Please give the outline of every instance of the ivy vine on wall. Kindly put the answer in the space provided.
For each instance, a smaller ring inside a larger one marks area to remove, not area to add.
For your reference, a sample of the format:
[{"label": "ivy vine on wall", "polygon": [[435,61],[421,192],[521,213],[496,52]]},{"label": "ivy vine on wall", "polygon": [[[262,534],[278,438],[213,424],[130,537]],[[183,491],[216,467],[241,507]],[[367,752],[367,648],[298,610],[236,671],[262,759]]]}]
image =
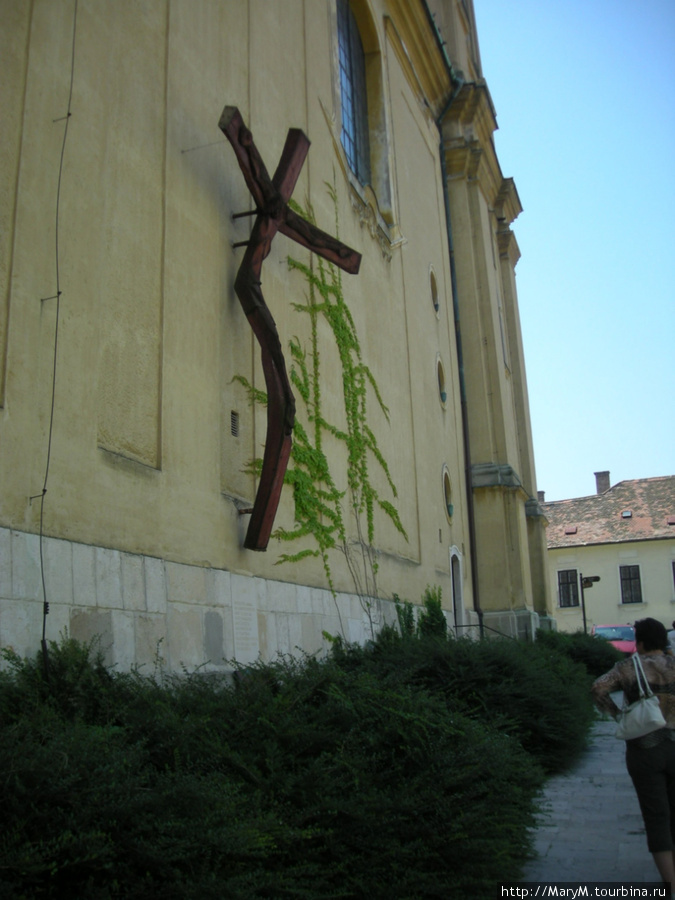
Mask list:
[{"label": "ivy vine on wall", "polygon": [[[304,276],[308,288],[305,302],[292,304],[296,311],[310,319],[310,346],[304,347],[296,336],[290,342],[290,379],[299,397],[290,461],[284,481],[293,489],[295,525],[290,529],[279,527],[272,535],[288,545],[309,536],[315,545],[293,552],[283,552],[277,563],[296,562],[308,557],[321,557],[330,591],[335,595],[329,552],[337,549],[344,554],[357,592],[369,611],[368,598],[377,596],[377,563],[374,552],[375,512],[379,508],[407,540],[407,536],[394,503],[381,497],[370,478],[371,465],[376,465],[384,474],[394,499],[398,495],[388,465],[369,422],[369,398],[374,397],[378,408],[388,422],[389,414],[373,374],[364,361],[355,323],[344,296],[341,270],[313,255],[309,266],[289,256],[288,267]],[[326,420],[323,413],[321,357],[318,336],[318,324],[321,317],[328,323],[339,354],[345,420],[340,427]],[[329,465],[324,445],[331,438],[343,444],[347,452],[347,464],[341,488]],[[257,390],[241,375],[234,378],[246,388],[251,403],[266,404],[265,393]],[[335,209],[335,235],[339,235],[336,187],[326,184]],[[312,207],[304,209],[291,202],[296,212],[314,223]],[[351,539],[345,516],[345,507],[353,517],[356,537]],[[253,460],[247,468],[254,474],[259,473],[262,460]],[[305,409],[306,417],[304,423],[300,414],[301,406]]]}]

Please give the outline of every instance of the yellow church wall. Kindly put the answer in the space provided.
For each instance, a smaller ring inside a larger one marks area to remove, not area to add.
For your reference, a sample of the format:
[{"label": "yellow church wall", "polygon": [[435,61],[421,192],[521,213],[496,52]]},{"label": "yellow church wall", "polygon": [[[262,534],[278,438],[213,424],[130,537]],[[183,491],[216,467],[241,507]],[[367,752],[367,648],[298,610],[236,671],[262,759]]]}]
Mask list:
[{"label": "yellow church wall", "polygon": [[[63,625],[84,639],[101,629],[112,642],[111,660],[122,666],[147,657],[158,639],[165,642],[170,663],[229,654],[248,660],[301,646],[320,651],[324,629],[359,639],[395,615],[391,606],[366,608],[357,594],[375,592],[373,581],[354,580],[341,553],[331,553],[332,598],[321,559],[275,565],[281,553],[314,547],[311,537],[289,546],[273,538],[265,554],[242,549],[257,484],[244,466],[264,450],[266,411],[250,404],[238,376],[264,391],[260,351],[232,288],[251,221],[230,218],[253,202],[218,120],[224,105],[238,105],[271,174],[275,170],[289,126],[303,128],[312,142],[293,199],[312,208],[318,225],[364,255],[359,275],[342,275],[342,285],[368,365],[389,411],[386,417],[368,388],[368,423],[389,466],[397,497],[374,459],[369,464],[370,483],[398,510],[407,541],[382,513],[376,513],[374,549],[379,597],[418,600],[427,585],[441,585],[445,610],[459,627],[475,623],[464,442],[453,299],[459,303],[468,401],[481,603],[489,614],[547,613],[543,525],[534,508],[535,472],[513,269],[519,253],[509,226],[520,210],[515,188],[502,178],[491,140],[495,117],[482,76],[470,0],[432,2],[452,60],[467,81],[446,114],[443,138],[459,291],[453,298],[438,124],[454,84],[424,4],[405,0],[352,0],[366,52],[373,187],[360,186],[341,147],[336,4],[291,0],[147,0],[129,5],[90,0],[74,0],[2,0],[3,108],[8,110],[0,164],[0,323],[0,484],[0,543],[12,565],[0,565],[0,629],[28,635],[39,630],[41,543],[47,548],[52,633]],[[311,347],[309,320],[292,306],[305,301],[309,290],[302,273],[288,269],[288,255],[309,265],[309,253],[279,233],[262,268],[263,290],[290,366],[289,340]],[[339,356],[329,326],[318,320],[323,416],[338,428],[345,428]],[[58,241],[60,286],[58,345],[54,370],[56,201],[62,147]],[[348,462],[344,445],[327,437],[325,452],[344,489]],[[291,530],[294,524],[293,494],[284,488],[275,525]],[[366,525],[351,518],[345,501],[349,548],[357,551]],[[512,472],[522,485],[490,481]],[[299,421],[307,425],[307,411],[296,392]],[[48,490],[40,502],[50,445]],[[64,146],[72,61],[73,84]],[[54,371],[53,434],[49,446]]]},{"label": "yellow church wall", "polygon": [[[266,427],[264,410],[250,407],[236,374],[264,388],[259,351],[232,288],[241,254],[230,245],[247,237],[251,219],[231,221],[230,214],[251,208],[251,197],[217,121],[225,104],[239,106],[270,172],[274,172],[289,126],[301,127],[313,141],[293,198],[313,206],[318,226],[334,234],[337,216],[324,183],[335,184],[340,238],[364,255],[360,275],[341,278],[364,353],[389,411],[389,423],[369,395],[369,421],[399,492],[395,499],[376,464],[370,466],[374,485],[399,511],[408,541],[380,514],[376,520],[379,593],[418,601],[426,585],[441,584],[445,608],[451,609],[450,547],[463,556],[462,603],[471,608],[470,551],[452,301],[437,127],[414,78],[414,62],[402,58],[404,18],[383,0],[368,5],[380,53],[369,61],[380,66],[381,178],[391,191],[380,212],[370,190],[353,185],[339,143],[334,6],[297,0],[119,4],[82,0],[77,5],[73,89],[62,173],[59,218],[60,305],[52,445],[42,530],[52,540],[70,542],[67,559],[96,547],[102,572],[111,558],[129,571],[155,572],[155,561],[325,589],[326,577],[320,560],[274,566],[283,547],[274,539],[264,555],[241,549],[248,518],[237,511],[254,500],[254,478],[241,470],[262,448]],[[0,524],[19,546],[38,532],[50,420],[55,324],[55,216],[57,181],[69,96],[74,4],[3,0],[4,91],[10,112],[0,163],[4,224],[0,256],[0,349],[6,345],[6,383],[0,417]],[[310,254],[279,234],[263,267],[264,293],[286,350],[291,336],[309,342],[308,322],[291,307],[308,293],[301,274],[287,271],[288,254],[308,263]],[[175,641],[177,607],[169,627],[160,607],[135,610],[131,598],[105,625],[126,635],[133,621],[146,648],[167,626]],[[326,418],[342,423],[337,354],[324,323],[319,324]],[[350,593],[355,585],[337,552],[332,563],[336,590]],[[293,528],[293,495],[284,489],[276,524]],[[278,626],[264,612],[259,639],[271,654]],[[439,57],[422,81],[431,85],[444,71]],[[443,468],[448,471],[453,513],[446,514]],[[330,459],[344,469],[344,451],[333,445]],[[442,364],[447,398],[440,400],[438,361]],[[238,413],[239,435],[231,435],[232,412]],[[102,595],[100,610],[119,608]],[[432,303],[432,274],[439,310]]]}]

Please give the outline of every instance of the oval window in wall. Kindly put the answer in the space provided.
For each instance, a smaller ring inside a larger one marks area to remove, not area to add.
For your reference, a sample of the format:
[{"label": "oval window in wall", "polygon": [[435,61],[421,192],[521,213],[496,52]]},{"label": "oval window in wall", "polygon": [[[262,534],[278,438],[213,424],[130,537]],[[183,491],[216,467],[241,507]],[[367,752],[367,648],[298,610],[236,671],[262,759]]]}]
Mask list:
[{"label": "oval window in wall", "polygon": [[447,406],[447,390],[444,369],[439,353],[436,358],[436,362],[437,376],[439,396],[441,403],[444,408]]},{"label": "oval window in wall", "polygon": [[452,522],[453,512],[454,514],[454,508],[452,500],[452,491],[449,473],[447,465],[443,465],[443,496],[446,516],[449,522]]},{"label": "oval window in wall", "polygon": [[437,282],[433,268],[430,266],[430,290],[433,307],[437,317],[439,316],[440,305]]}]

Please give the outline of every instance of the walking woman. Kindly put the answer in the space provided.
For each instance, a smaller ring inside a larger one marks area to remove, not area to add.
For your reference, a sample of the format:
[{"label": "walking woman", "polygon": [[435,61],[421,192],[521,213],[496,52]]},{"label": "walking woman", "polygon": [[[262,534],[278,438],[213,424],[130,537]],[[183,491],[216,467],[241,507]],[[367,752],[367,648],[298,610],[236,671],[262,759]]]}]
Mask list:
[{"label": "walking woman", "polygon": [[[649,686],[658,699],[667,726],[642,737],[626,741],[626,764],[637,794],[645,826],[648,845],[662,879],[671,884],[671,890],[675,896],[675,657],[670,653],[667,632],[662,623],[652,618],[646,618],[635,623],[636,646]],[[611,692],[624,691],[626,704],[633,702],[640,698],[634,665],[630,657],[618,663],[608,672],[596,680],[592,687],[593,698],[598,708],[616,717],[621,712],[610,696]]]}]

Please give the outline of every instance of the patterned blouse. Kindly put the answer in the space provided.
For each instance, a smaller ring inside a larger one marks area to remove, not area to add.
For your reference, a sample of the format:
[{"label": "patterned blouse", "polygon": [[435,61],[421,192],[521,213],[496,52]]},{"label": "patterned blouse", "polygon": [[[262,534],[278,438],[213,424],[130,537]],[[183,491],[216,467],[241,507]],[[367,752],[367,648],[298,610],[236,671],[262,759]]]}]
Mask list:
[{"label": "patterned blouse", "polygon": [[[640,659],[651,690],[656,694],[668,728],[675,729],[675,656],[667,655],[659,651],[651,651],[640,655]],[[626,704],[634,702],[640,697],[632,658],[628,657],[618,663],[609,671],[596,680],[591,688],[595,705],[602,711],[616,717],[620,710],[609,695],[613,692],[624,691]]]}]

